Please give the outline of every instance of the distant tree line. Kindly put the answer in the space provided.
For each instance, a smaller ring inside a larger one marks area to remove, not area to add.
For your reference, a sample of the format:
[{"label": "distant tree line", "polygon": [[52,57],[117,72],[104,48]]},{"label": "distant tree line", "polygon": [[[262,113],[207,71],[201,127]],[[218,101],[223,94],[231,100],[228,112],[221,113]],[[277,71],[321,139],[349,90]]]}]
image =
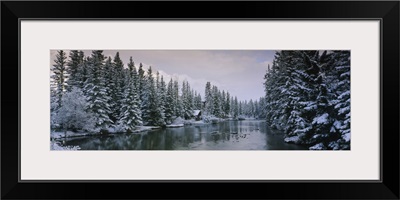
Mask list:
[{"label": "distant tree line", "polygon": [[230,96],[230,93],[223,90],[219,90],[217,86],[213,85],[207,81],[205,89],[205,101],[204,110],[206,115],[210,115],[215,116],[221,118],[227,118],[238,119],[239,117],[248,118],[264,119],[266,115],[265,110],[265,99],[266,98],[262,97],[258,100],[253,101],[252,99],[243,101],[238,101],[237,97]]}]

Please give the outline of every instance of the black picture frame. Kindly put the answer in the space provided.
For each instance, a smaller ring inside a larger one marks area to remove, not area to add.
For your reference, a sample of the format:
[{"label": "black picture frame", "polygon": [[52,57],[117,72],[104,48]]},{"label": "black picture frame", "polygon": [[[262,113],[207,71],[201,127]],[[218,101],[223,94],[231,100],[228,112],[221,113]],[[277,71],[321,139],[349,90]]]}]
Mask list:
[{"label": "black picture frame", "polygon": [[[114,2],[102,1],[59,1],[1,1],[1,103],[2,107],[1,124],[1,199],[117,199],[125,198],[146,199],[186,199],[191,198],[202,199],[206,198],[231,199],[384,199],[399,199],[399,23],[399,1],[393,1],[280,1],[265,1],[243,2],[236,1],[204,2],[163,1],[157,2],[118,1]],[[137,181],[99,182],[95,181],[19,182],[19,139],[21,106],[19,55],[20,50],[19,37],[20,19],[67,19],[71,20],[88,19],[133,19],[206,20],[225,19],[248,20],[289,19],[309,19],[313,20],[328,19],[342,20],[355,19],[381,19],[381,106],[381,181],[336,181],[332,182],[316,181]]]}]

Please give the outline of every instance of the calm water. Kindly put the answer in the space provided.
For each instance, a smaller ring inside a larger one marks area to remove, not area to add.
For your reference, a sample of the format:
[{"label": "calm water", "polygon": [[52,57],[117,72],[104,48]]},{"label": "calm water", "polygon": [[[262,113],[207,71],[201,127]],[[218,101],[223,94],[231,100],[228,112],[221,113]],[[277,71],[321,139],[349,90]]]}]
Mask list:
[{"label": "calm water", "polygon": [[146,132],[131,134],[115,134],[103,136],[85,137],[68,139],[64,145],[75,145],[80,146],[82,150],[304,150],[308,148],[306,147],[292,144],[288,144],[283,141],[283,136],[280,132],[267,128],[264,121],[250,120],[242,121],[228,121],[217,124],[198,125],[188,126],[177,128],[170,128],[154,130]]}]

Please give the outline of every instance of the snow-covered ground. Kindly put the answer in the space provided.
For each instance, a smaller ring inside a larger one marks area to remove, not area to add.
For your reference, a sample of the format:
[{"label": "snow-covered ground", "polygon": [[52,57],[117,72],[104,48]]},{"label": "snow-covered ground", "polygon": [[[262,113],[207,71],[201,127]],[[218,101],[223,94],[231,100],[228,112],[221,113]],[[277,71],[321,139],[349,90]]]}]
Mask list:
[{"label": "snow-covered ground", "polygon": [[[77,132],[67,131],[66,137],[76,137],[87,136],[94,135],[96,134],[85,132]],[[57,139],[64,138],[65,136],[65,132],[61,132],[53,131],[51,133],[51,138],[53,139]]]},{"label": "snow-covered ground", "polygon": [[[203,125],[211,123],[210,119],[209,117],[205,117],[203,118],[205,119],[196,121],[197,120],[193,119],[186,120],[180,117],[177,117],[172,123],[168,125],[165,126],[168,128],[173,128],[182,127],[186,125]],[[218,121],[220,121],[222,120],[218,118],[214,118]]]},{"label": "snow-covered ground", "polygon": [[208,124],[201,120],[199,121],[195,121],[191,124],[196,125],[201,125]]},{"label": "snow-covered ground", "polygon": [[[51,138],[50,145],[50,149],[53,150],[78,150],[81,148],[78,146],[63,146],[60,144],[62,142],[57,140],[60,139],[65,138],[65,132],[59,132],[53,131],[54,132],[51,132],[50,140]],[[76,132],[68,131],[67,132],[66,137],[68,138],[75,137],[92,136],[96,135],[100,135],[100,133]],[[152,130],[162,128],[158,126],[137,126],[135,130],[131,132],[133,133],[137,133]],[[113,129],[108,129],[109,133],[113,134],[117,134],[116,133]]]},{"label": "snow-covered ground", "polygon": [[183,127],[184,126],[183,122],[182,124],[174,124],[166,125],[166,128],[174,128]]},{"label": "snow-covered ground", "polygon": [[[81,132],[77,132],[67,131],[66,136],[68,138],[75,137],[92,136],[96,135],[100,135],[102,133],[97,133]],[[137,133],[161,128],[162,127],[156,126],[137,126],[136,129],[131,133]],[[52,131],[51,134],[51,139],[56,139],[65,138],[65,132]],[[118,133],[113,129],[108,129],[108,132],[112,134]]]},{"label": "snow-covered ground", "polygon": [[156,126],[137,126],[135,130],[131,132],[133,133],[137,133],[147,131],[156,129],[160,129],[162,127]]},{"label": "snow-covered ground", "polygon": [[50,150],[58,150],[62,151],[65,150],[72,151],[79,150],[82,149],[78,146],[61,146],[58,142],[54,141],[50,141]]}]

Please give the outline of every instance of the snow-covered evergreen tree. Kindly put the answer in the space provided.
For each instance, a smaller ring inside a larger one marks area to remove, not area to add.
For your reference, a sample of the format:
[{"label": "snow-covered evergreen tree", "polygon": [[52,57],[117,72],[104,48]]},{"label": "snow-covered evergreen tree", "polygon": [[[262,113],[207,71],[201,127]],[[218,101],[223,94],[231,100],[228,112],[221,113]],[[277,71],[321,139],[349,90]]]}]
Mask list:
[{"label": "snow-covered evergreen tree", "polygon": [[329,94],[329,83],[327,82],[327,78],[326,73],[332,73],[332,71],[326,71],[327,66],[329,65],[330,60],[324,58],[326,54],[326,50],[320,57],[319,52],[316,52],[312,59],[317,66],[318,64],[319,73],[318,77],[314,80],[317,85],[315,94],[317,95],[312,99],[315,99],[315,105],[310,109],[313,113],[314,117],[312,121],[312,130],[310,131],[313,135],[313,136],[308,143],[315,144],[309,149],[333,149],[329,147],[329,143],[333,140],[337,140],[337,135],[334,130],[332,126],[335,118],[336,118],[333,112],[333,106],[330,100],[335,95]]},{"label": "snow-covered evergreen tree", "polygon": [[55,92],[54,92],[56,97],[55,101],[57,105],[57,109],[61,107],[62,105],[62,97],[66,89],[67,84],[66,83],[67,74],[66,65],[66,60],[67,58],[64,51],[62,50],[58,50],[60,51],[57,51],[56,59],[54,60],[55,64],[53,66],[52,71],[53,73],[52,78],[54,83],[56,87],[54,88]]},{"label": "snow-covered evergreen tree", "polygon": [[220,104],[221,116],[222,118],[226,118],[227,114],[225,112],[226,98],[226,94],[224,90],[223,90],[220,97],[220,102],[221,106]]},{"label": "snow-covered evergreen tree", "polygon": [[238,108],[238,114],[239,116],[243,115],[243,110],[242,101],[239,101]]},{"label": "snow-covered evergreen tree", "polygon": [[215,113],[213,111],[214,108],[213,97],[211,86],[211,83],[209,82],[207,82],[205,88],[205,114],[208,115]]},{"label": "snow-covered evergreen tree", "polygon": [[232,118],[233,118],[234,108],[234,99],[232,95],[230,98],[230,108],[229,113]]},{"label": "snow-covered evergreen tree", "polygon": [[[189,101],[190,107],[192,111],[192,115],[193,114],[193,110],[195,110],[195,93],[193,89],[189,87],[190,92],[189,93]],[[189,86],[190,86],[189,82],[188,85]]]},{"label": "snow-covered evergreen tree", "polygon": [[95,127],[97,131],[107,130],[113,122],[109,117],[111,112],[109,102],[110,97],[107,96],[108,92],[108,88],[105,84],[104,71],[104,60],[105,58],[102,50],[96,50],[91,52],[92,54],[88,61],[87,65],[89,73],[88,72],[88,77],[86,81],[84,89],[89,103],[88,110],[94,114]]},{"label": "snow-covered evergreen tree", "polygon": [[69,54],[69,58],[70,58],[67,64],[68,65],[67,72],[69,76],[67,82],[69,92],[70,91],[72,87],[79,87],[80,80],[78,79],[80,78],[79,71],[79,66],[83,61],[83,52],[81,51],[75,50],[71,50]]},{"label": "snow-covered evergreen tree", "polygon": [[193,96],[195,96],[194,101],[194,109],[197,110],[202,110],[203,108],[202,103],[202,99],[200,94],[195,91],[195,95]]},{"label": "snow-covered evergreen tree", "polygon": [[220,117],[221,115],[221,105],[220,98],[221,100],[220,96],[219,91],[217,86],[212,86],[212,99],[213,107],[212,112],[213,110],[212,114],[217,117]]},{"label": "snow-covered evergreen tree", "polygon": [[260,111],[259,104],[259,103],[256,99],[254,102],[254,113],[253,114],[256,119],[259,118]]},{"label": "snow-covered evergreen tree", "polygon": [[337,78],[338,82],[335,88],[335,93],[337,97],[333,103],[335,114],[337,114],[337,119],[334,123],[334,128],[340,133],[340,137],[336,141],[332,141],[329,145],[330,148],[337,149],[350,149],[350,140],[351,136],[350,127],[350,74],[350,51],[334,51],[332,56],[335,61],[333,67],[337,73]]},{"label": "snow-covered evergreen tree", "polygon": [[183,115],[182,100],[179,94],[179,84],[177,80],[174,80],[173,89],[174,100],[175,110],[175,116],[178,117],[182,117]]},{"label": "snow-covered evergreen tree", "polygon": [[107,95],[109,98],[108,103],[110,107],[111,113],[110,111],[109,117],[113,122],[114,126],[115,125],[119,117],[119,111],[116,111],[117,107],[119,107],[120,103],[120,91],[117,91],[117,88],[118,80],[115,79],[115,68],[112,62],[112,61],[111,57],[108,57],[104,65],[104,83],[106,87],[107,85]]},{"label": "snow-covered evergreen tree", "polygon": [[75,75],[75,86],[80,88],[83,92],[85,92],[84,89],[86,81],[88,77],[88,66],[87,68],[88,58],[86,57],[84,57],[84,55],[83,51],[79,51],[79,56],[82,57],[82,61],[79,65],[78,63],[77,73]]},{"label": "snow-covered evergreen tree", "polygon": [[321,55],[319,51],[281,51],[276,53],[271,70],[268,66],[264,84],[266,93],[265,99],[260,99],[259,105],[265,108],[266,120],[271,127],[283,129],[286,132],[285,141],[301,144],[307,144],[311,146],[310,149],[350,149],[350,51],[336,51],[330,52],[324,51]]},{"label": "snow-covered evergreen tree", "polygon": [[164,83],[162,75],[160,79],[160,76],[159,71],[157,71],[156,74],[156,90],[155,94],[156,96],[156,100],[157,116],[159,116],[159,118],[157,124],[160,125],[165,125],[165,103],[164,105],[165,97],[165,81]]},{"label": "snow-covered evergreen tree", "polygon": [[313,120],[316,115],[317,103],[316,99],[319,85],[317,81],[320,70],[316,61],[311,58],[311,55],[315,54],[315,52],[303,51],[288,51],[288,56],[295,63],[288,63],[287,67],[291,75],[288,91],[288,97],[290,100],[289,105],[293,108],[288,118],[288,122],[290,126],[287,127],[286,132],[288,136],[285,140],[304,144],[312,144],[313,140],[312,138],[314,134],[312,124]]},{"label": "snow-covered evergreen tree", "polygon": [[185,119],[189,119],[192,118],[193,113],[192,102],[191,94],[190,90],[190,86],[188,82],[187,81],[183,81],[182,88],[182,97],[181,95],[182,102],[183,116]]},{"label": "snow-covered evergreen tree", "polygon": [[148,68],[146,79],[145,89],[143,92],[142,113],[142,118],[145,125],[160,126],[166,125],[165,124],[165,120],[164,122],[162,111],[159,105],[160,105],[158,101],[158,96],[156,88],[156,84],[153,76],[151,67]]},{"label": "snow-covered evergreen tree", "polygon": [[142,124],[141,113],[139,99],[135,85],[135,80],[137,77],[137,72],[133,61],[131,56],[129,64],[128,65],[128,69],[125,70],[125,80],[123,93],[121,103],[120,117],[118,123],[118,128],[124,131],[130,132],[134,130],[136,126]]},{"label": "snow-covered evergreen tree", "polygon": [[231,99],[230,94],[227,90],[226,96],[224,108],[225,115],[228,116],[230,115]]},{"label": "snow-covered evergreen tree", "polygon": [[126,79],[125,74],[126,76],[126,70],[124,70],[124,64],[120,57],[119,52],[117,52],[109,69],[108,74],[108,82],[109,92],[108,92],[110,99],[110,108],[112,112],[110,116],[111,119],[115,122],[118,120],[121,115],[121,108],[122,103],[124,100],[124,95],[126,87],[125,88]]},{"label": "snow-covered evergreen tree", "polygon": [[247,116],[252,117],[254,117],[254,104],[252,99],[251,98],[247,105]]},{"label": "snow-covered evergreen tree", "polygon": [[[144,86],[146,87],[142,89],[141,107],[142,115],[142,119],[145,125],[152,124],[151,107],[155,105],[151,103],[154,102],[154,97],[152,96],[154,92],[154,78],[152,77],[152,73],[151,68],[150,66],[148,73],[145,80],[144,78],[141,83],[142,86]],[[141,75],[140,70],[141,69],[139,66],[139,78]],[[143,78],[144,76],[144,75],[142,76]]]},{"label": "snow-covered evergreen tree", "polygon": [[146,99],[147,95],[145,95],[147,86],[145,74],[142,63],[140,63],[139,66],[138,72],[137,89],[139,97],[141,107],[142,115],[142,119],[144,119],[144,110],[147,103],[145,97]]},{"label": "snow-covered evergreen tree", "polygon": [[50,89],[50,128],[52,129],[56,129],[60,128],[55,119],[56,119],[57,113],[59,106],[58,107],[57,97],[55,91],[52,89]]},{"label": "snow-covered evergreen tree", "polygon": [[266,117],[266,111],[265,107],[266,109],[265,97],[260,97],[258,105],[258,113],[257,118],[260,119],[265,119]]},{"label": "snow-covered evergreen tree", "polygon": [[239,113],[239,105],[237,97],[235,96],[233,104],[233,117],[234,119],[238,119]]},{"label": "snow-covered evergreen tree", "polygon": [[166,94],[165,107],[165,120],[167,124],[171,124],[172,122],[175,111],[174,101],[173,88],[173,82],[172,78],[171,78],[167,86]]},{"label": "snow-covered evergreen tree", "polygon": [[159,89],[158,87],[158,94],[161,111],[162,117],[164,122],[162,123],[164,124],[168,123],[166,121],[165,110],[167,98],[167,91],[166,84],[164,80],[164,78],[161,74],[160,87]]}]

